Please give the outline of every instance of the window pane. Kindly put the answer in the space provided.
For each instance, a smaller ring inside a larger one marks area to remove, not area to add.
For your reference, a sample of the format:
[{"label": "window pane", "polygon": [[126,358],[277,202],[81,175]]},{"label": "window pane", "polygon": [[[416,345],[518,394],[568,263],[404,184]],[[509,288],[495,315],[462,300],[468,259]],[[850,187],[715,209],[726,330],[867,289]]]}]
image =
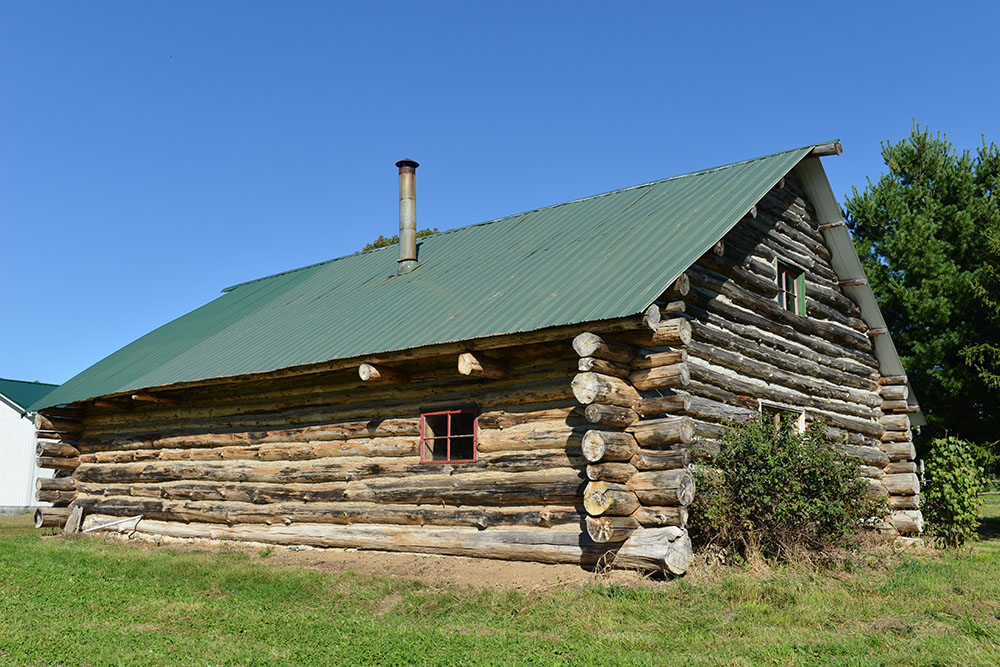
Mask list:
[{"label": "window pane", "polygon": [[434,415],[426,415],[424,418],[424,438],[446,437],[448,434],[448,414],[436,414]]},{"label": "window pane", "polygon": [[470,436],[474,433],[475,423],[475,415],[471,412],[462,412],[451,415],[451,436]]},{"label": "window pane", "polygon": [[437,461],[448,461],[447,444],[448,439],[445,437],[439,438],[425,439],[424,446],[424,460]]},{"label": "window pane", "polygon": [[474,439],[470,436],[462,436],[451,438],[451,460],[470,460],[474,458]]}]

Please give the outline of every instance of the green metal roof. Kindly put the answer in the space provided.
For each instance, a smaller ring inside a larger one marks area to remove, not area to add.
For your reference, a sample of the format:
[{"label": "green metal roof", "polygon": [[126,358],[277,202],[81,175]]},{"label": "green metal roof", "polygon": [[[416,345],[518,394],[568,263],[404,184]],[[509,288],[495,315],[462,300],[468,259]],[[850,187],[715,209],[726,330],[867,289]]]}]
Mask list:
[{"label": "green metal roof", "polygon": [[24,409],[43,398],[59,385],[52,384],[0,378],[0,393],[23,409]]},{"label": "green metal roof", "polygon": [[397,245],[337,259],[230,287],[218,299],[147,334],[74,377],[37,404],[36,409],[120,392],[217,377],[238,375],[450,342],[628,316],[641,312],[818,144],[641,185],[436,234],[419,240],[419,267],[407,274],[395,277]]}]

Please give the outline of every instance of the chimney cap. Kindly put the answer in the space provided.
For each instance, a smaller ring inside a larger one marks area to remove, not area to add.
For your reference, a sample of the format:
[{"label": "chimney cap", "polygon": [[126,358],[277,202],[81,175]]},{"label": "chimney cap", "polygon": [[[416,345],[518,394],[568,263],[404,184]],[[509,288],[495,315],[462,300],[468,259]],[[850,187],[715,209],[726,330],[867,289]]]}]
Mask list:
[{"label": "chimney cap", "polygon": [[413,160],[408,158],[405,158],[395,163],[395,166],[399,168],[408,167],[417,168],[420,164]]}]

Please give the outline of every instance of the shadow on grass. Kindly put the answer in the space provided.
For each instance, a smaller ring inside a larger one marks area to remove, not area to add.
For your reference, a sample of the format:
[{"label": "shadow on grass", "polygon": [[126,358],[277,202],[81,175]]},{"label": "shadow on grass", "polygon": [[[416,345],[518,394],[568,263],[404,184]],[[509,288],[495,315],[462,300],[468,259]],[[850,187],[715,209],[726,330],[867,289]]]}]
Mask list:
[{"label": "shadow on grass", "polygon": [[1000,516],[995,516],[991,517],[985,517],[983,518],[978,530],[979,538],[982,540],[1000,540]]}]

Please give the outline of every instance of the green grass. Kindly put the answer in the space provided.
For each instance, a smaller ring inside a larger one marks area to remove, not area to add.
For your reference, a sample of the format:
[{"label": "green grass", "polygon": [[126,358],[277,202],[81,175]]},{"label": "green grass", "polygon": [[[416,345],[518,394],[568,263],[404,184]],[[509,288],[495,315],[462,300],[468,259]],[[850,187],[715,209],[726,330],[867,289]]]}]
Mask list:
[{"label": "green grass", "polygon": [[259,554],[238,550],[209,552],[143,549],[95,540],[43,539],[24,518],[0,518],[0,664],[315,664],[691,664],[996,665],[1000,654],[1000,496],[987,497],[982,541],[969,550],[910,555],[827,572],[785,566],[760,575],[738,570],[715,579],[679,580],[644,589],[602,585],[532,594],[431,586],[400,579],[320,572],[275,565]]}]

